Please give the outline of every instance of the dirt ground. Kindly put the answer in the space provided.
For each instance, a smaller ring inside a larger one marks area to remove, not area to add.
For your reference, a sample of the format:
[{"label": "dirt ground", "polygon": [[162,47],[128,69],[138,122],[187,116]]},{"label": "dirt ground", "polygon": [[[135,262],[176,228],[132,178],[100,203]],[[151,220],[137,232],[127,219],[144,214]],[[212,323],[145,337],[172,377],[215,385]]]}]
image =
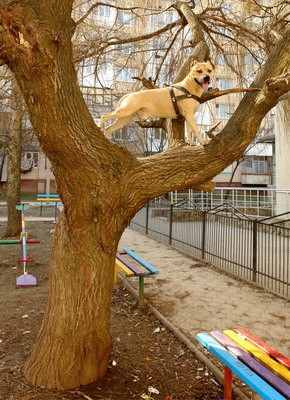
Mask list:
[{"label": "dirt ground", "polygon": [[[111,331],[114,342],[114,347],[107,375],[103,380],[86,387],[64,392],[50,391],[29,386],[22,377],[22,369],[32,349],[43,316],[47,295],[47,290],[51,236],[50,231],[53,227],[52,222],[26,222],[29,238],[40,239],[41,243],[28,246],[27,255],[35,261],[29,264],[29,273],[37,277],[38,287],[15,288],[15,279],[23,272],[19,262],[20,245],[0,245],[0,312],[1,316],[0,337],[0,400],[24,400],[97,399],[128,400],[132,399],[181,400],[218,399],[222,397],[221,388],[211,374],[177,338],[167,329],[148,310],[139,311],[136,301],[120,283],[114,290],[112,301]],[[0,222],[0,239],[4,236],[5,222]]]}]

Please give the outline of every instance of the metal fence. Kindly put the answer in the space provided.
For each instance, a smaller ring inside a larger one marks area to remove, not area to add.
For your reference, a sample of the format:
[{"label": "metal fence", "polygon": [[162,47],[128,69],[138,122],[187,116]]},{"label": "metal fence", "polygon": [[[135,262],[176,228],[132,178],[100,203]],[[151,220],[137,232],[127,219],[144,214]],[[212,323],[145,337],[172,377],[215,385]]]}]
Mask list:
[{"label": "metal fence", "polygon": [[211,209],[224,203],[229,203],[236,208],[248,215],[260,217],[265,217],[270,216],[290,210],[290,190],[283,189],[279,189],[255,187],[216,187],[213,192],[205,192],[191,189],[185,192],[176,191],[169,194],[171,203],[177,204],[187,197],[191,203],[203,210]]},{"label": "metal fence", "polygon": [[138,212],[131,222],[131,228],[164,243],[168,244],[189,254],[205,261],[240,278],[253,282],[266,289],[286,297],[290,297],[290,219],[290,213],[286,213],[279,216],[255,219],[244,214],[229,204],[224,204],[210,210],[202,211],[193,204],[188,199],[176,204],[172,204],[163,198],[152,202]]}]

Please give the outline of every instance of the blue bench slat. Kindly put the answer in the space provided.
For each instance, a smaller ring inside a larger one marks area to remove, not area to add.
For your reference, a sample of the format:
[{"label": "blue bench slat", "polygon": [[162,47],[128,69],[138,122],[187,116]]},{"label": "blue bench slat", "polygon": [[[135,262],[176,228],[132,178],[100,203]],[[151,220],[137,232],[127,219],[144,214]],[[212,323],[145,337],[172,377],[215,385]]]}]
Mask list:
[{"label": "blue bench slat", "polygon": [[286,400],[288,399],[279,393],[272,387],[266,382],[257,375],[250,369],[240,361],[236,357],[232,355],[220,344],[211,336],[204,332],[202,332],[196,335],[197,340],[229,368],[251,388],[265,400]]},{"label": "blue bench slat", "polygon": [[219,331],[213,331],[209,333],[221,343],[232,353],[245,364],[259,375],[275,388],[282,394],[288,398],[290,398],[290,386],[284,381],[265,367],[244,351],[233,342],[227,337]]},{"label": "blue bench slat", "polygon": [[55,194],[47,194],[49,195],[45,194],[37,194],[37,198],[51,198],[51,199],[55,198],[59,198],[59,195]]},{"label": "blue bench slat", "polygon": [[159,274],[159,271],[153,266],[148,262],[143,259],[132,250],[128,248],[126,248],[122,249],[134,259],[146,268],[149,272],[149,273],[154,274]]},{"label": "blue bench slat", "polygon": [[129,261],[119,253],[117,251],[116,257],[124,264],[137,276],[144,276],[144,272],[143,272],[137,268],[134,264]]}]

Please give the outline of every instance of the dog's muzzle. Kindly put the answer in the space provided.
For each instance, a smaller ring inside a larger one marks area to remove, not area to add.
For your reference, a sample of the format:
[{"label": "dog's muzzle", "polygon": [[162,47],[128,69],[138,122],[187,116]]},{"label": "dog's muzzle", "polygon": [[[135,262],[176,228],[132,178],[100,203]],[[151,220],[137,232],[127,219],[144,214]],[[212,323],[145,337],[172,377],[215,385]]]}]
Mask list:
[{"label": "dog's muzzle", "polygon": [[210,76],[208,75],[204,75],[201,80],[200,82],[199,80],[195,78],[196,83],[198,83],[204,90],[208,90],[210,82]]}]

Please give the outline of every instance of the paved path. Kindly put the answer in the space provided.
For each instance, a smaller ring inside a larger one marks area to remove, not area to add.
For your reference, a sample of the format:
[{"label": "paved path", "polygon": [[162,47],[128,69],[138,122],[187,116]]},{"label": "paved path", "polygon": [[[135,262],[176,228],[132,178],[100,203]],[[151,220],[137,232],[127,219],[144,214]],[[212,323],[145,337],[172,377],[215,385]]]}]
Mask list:
[{"label": "paved path", "polygon": [[[119,246],[119,250],[125,247],[130,247],[160,270],[159,275],[145,279],[145,297],[170,321],[189,338],[193,339],[195,334],[200,331],[218,330],[240,327],[246,328],[259,337],[290,357],[290,302],[273,294],[225,274],[209,266],[196,261],[171,247],[156,241],[128,228],[123,235]],[[137,278],[128,278],[130,283],[137,288]]]}]

